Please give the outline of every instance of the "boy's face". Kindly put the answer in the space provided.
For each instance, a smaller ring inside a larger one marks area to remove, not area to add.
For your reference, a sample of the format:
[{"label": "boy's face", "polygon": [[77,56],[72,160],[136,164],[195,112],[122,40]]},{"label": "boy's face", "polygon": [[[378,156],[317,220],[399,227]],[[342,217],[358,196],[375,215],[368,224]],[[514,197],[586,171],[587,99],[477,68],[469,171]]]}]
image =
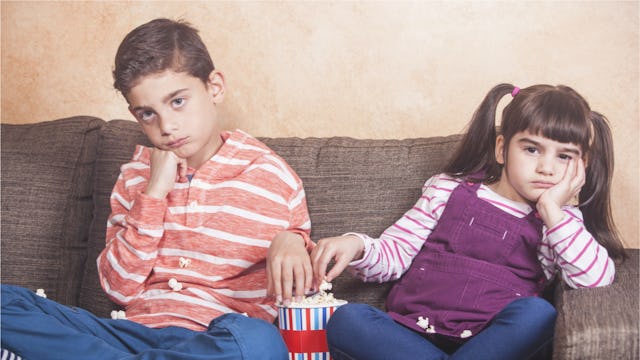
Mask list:
[{"label": "boy's face", "polygon": [[206,84],[199,79],[185,72],[178,73],[171,70],[166,70],[160,73],[144,76],[129,92],[126,96],[129,103],[129,109],[141,126],[143,131],[156,148],[173,152],[179,157],[187,160],[189,166],[197,169],[214,155],[222,144],[219,125],[217,118],[217,105],[222,101],[224,94],[224,80],[222,74],[216,71],[211,73]]}]

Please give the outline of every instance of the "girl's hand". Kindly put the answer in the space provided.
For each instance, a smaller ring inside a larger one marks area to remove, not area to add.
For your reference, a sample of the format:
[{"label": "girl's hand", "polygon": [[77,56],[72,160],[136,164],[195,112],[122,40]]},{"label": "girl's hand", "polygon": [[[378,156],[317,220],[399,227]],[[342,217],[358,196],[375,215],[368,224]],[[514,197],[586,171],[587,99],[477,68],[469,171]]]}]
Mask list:
[{"label": "girl's hand", "polygon": [[[337,237],[325,238],[318,241],[311,254],[311,259],[314,275],[314,288],[318,288],[322,280],[330,282],[345,270],[350,262],[363,256],[364,248],[364,243],[360,238],[354,235],[346,235]],[[332,259],[336,261],[330,272],[326,272],[328,264]]]},{"label": "girl's hand", "polygon": [[305,246],[304,239],[298,234],[289,231],[285,231],[278,234],[272,241],[267,254],[266,264],[267,280],[267,295],[276,297],[276,301],[288,307],[293,294],[298,302],[300,302],[305,293],[311,288],[312,282],[312,271],[311,262]]},{"label": "girl's hand", "polygon": [[561,221],[564,216],[564,212],[562,211],[562,207],[571,203],[572,199],[578,196],[581,189],[585,182],[585,168],[584,161],[580,158],[570,161],[566,168],[563,176],[559,182],[542,193],[538,200],[536,207],[544,222],[547,227],[552,227]]},{"label": "girl's hand", "polygon": [[150,160],[150,179],[144,194],[160,199],[164,199],[168,193],[172,190],[177,179],[186,177],[187,171],[187,163],[185,159],[181,159],[174,152],[153,148]]}]

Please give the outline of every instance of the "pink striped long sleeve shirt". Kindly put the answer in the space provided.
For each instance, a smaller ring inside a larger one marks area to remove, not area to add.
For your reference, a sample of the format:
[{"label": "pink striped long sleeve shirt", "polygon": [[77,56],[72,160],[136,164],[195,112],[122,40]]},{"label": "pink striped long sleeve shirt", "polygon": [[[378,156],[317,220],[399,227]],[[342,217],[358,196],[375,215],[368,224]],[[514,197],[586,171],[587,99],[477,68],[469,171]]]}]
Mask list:
[{"label": "pink striped long sleeve shirt", "polygon": [[[363,257],[351,263],[349,269],[352,273],[365,281],[374,282],[384,282],[398,279],[405,272],[437,224],[443,212],[452,191],[460,184],[460,180],[444,174],[439,174],[427,180],[423,187],[421,196],[413,207],[406,212],[401,218],[383,232],[379,238],[372,238],[364,234],[357,234],[364,242],[365,248]],[[565,218],[552,228],[543,227],[541,244],[538,250],[538,257],[546,278],[551,279],[558,271],[564,281],[573,288],[606,286],[614,282],[615,266],[606,249],[597,242],[584,226],[581,211],[576,207],[564,206]],[[479,198],[492,204],[507,213],[519,217],[524,217],[534,210],[531,206],[504,198],[482,184],[477,193]]]},{"label": "pink striped long sleeve shirt", "polygon": [[202,331],[216,316],[232,312],[241,313],[271,321],[278,315],[273,301],[267,298],[265,264],[266,255],[272,239],[281,231],[297,232],[309,243],[310,222],[302,182],[286,162],[258,140],[240,131],[222,133],[224,144],[212,158],[193,173],[192,181],[177,182],[165,199],[156,199],[144,194],[150,173],[150,149],[139,145],[131,161],[123,166],[111,196],[112,212],[108,220],[105,248],[97,259],[101,285],[111,299],[125,306],[127,318],[151,327],[179,326]]}]

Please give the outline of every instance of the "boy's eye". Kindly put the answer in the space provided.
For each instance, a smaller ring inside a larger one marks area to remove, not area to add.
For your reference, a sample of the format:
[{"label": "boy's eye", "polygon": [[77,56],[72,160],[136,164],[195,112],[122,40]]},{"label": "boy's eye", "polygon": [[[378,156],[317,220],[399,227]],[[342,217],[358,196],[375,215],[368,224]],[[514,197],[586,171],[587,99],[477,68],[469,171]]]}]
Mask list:
[{"label": "boy's eye", "polygon": [[137,113],[137,116],[139,120],[146,122],[151,122],[153,119],[155,115],[156,114],[152,111],[148,110],[144,111],[141,111]]},{"label": "boy's eye", "polygon": [[529,153],[534,154],[538,152],[537,148],[533,147],[525,147],[525,149],[524,150]]},{"label": "boy's eye", "polygon": [[184,105],[185,101],[185,99],[183,98],[177,98],[172,100],[172,105],[175,107],[180,107]]}]

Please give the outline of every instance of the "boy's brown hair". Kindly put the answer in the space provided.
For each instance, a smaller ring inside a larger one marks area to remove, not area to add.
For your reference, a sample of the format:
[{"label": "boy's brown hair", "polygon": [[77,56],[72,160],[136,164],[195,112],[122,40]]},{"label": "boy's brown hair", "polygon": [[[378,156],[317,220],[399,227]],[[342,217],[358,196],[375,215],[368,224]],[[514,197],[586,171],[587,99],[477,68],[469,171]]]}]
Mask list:
[{"label": "boy's brown hair", "polygon": [[214,69],[214,64],[206,47],[195,28],[185,21],[159,18],[139,26],[126,35],[118,48],[115,59],[115,67],[113,71],[114,87],[126,97],[129,92],[143,76],[158,73],[168,69],[178,72],[185,72],[206,82],[210,74]]}]

